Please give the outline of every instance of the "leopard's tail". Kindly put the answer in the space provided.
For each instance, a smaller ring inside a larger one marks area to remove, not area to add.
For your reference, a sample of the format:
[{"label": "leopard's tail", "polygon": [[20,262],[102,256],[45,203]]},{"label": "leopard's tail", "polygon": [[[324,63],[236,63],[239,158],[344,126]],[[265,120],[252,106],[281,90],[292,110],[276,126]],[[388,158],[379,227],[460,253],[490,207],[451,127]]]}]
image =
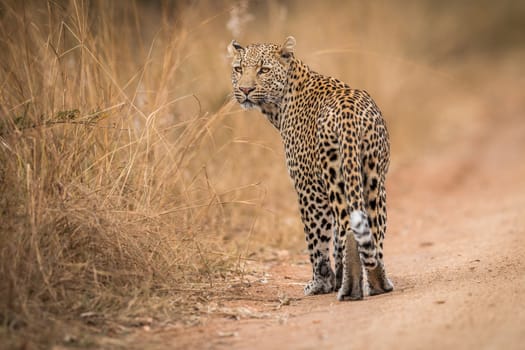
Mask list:
[{"label": "leopard's tail", "polygon": [[350,223],[352,231],[356,240],[361,259],[366,269],[371,270],[377,266],[376,249],[374,238],[371,231],[367,216],[363,211],[356,210],[351,213],[350,219]]}]

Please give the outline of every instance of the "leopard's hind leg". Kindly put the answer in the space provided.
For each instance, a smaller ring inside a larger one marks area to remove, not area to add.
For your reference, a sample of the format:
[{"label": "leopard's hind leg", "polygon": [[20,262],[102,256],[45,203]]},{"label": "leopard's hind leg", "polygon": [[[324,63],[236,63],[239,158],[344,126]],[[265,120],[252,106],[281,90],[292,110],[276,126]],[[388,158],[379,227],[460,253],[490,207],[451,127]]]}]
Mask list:
[{"label": "leopard's hind leg", "polygon": [[319,185],[312,185],[306,190],[298,189],[301,215],[304,226],[305,237],[307,244],[312,266],[312,278],[304,288],[304,294],[308,295],[323,294],[332,292],[335,284],[335,277],[330,263],[329,250],[329,246],[331,238],[332,222],[331,211],[325,194]]},{"label": "leopard's hind leg", "polygon": [[368,220],[373,237],[376,249],[375,256],[376,262],[376,266],[367,270],[368,275],[369,295],[376,295],[392,291],[394,286],[391,281],[387,278],[383,261],[383,241],[386,230],[387,211],[386,204],[386,193],[384,183],[384,176],[379,176],[375,170],[374,166],[379,166],[372,162],[373,166],[365,181],[365,194]]}]

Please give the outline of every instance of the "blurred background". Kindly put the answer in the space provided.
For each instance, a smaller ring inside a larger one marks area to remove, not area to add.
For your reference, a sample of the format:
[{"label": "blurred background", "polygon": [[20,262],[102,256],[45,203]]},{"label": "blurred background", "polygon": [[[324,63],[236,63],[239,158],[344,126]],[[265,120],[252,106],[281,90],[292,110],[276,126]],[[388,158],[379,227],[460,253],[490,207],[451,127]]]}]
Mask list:
[{"label": "blurred background", "polygon": [[[476,143],[507,122],[522,122],[525,101],[522,90],[525,85],[525,3],[520,1],[334,1],[82,1],[0,1],[0,6],[0,244],[0,323],[5,330],[0,337],[31,333],[50,340],[52,335],[34,330],[51,315],[59,322],[78,319],[78,315],[103,310],[106,317],[90,320],[92,325],[108,324],[106,320],[141,314],[152,309],[171,318],[187,319],[194,311],[188,304],[209,291],[209,286],[242,274],[244,261],[266,255],[267,251],[286,249],[296,253],[304,251],[304,239],[294,193],[286,171],[279,133],[258,112],[241,110],[231,99],[230,64],[226,48],[232,38],[245,45],[254,42],[282,43],[289,34],[297,39],[296,56],[320,73],[336,77],[356,88],[368,90],[381,108],[389,127],[392,145],[391,177],[410,163],[435,154],[476,158]],[[387,182],[392,193],[403,193],[394,182]],[[457,148],[465,142],[472,147]]]}]

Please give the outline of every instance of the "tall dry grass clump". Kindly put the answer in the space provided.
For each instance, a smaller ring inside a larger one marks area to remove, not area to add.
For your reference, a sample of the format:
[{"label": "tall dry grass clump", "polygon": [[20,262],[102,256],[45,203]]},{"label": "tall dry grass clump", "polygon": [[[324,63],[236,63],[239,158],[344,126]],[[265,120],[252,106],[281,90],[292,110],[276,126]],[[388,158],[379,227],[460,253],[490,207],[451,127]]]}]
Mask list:
[{"label": "tall dry grass clump", "polygon": [[80,314],[93,320],[144,314],[146,308],[167,312],[176,320],[181,306],[193,299],[183,291],[213,284],[216,275],[232,262],[222,241],[220,225],[224,221],[218,199],[207,182],[204,166],[210,155],[202,150],[215,126],[226,113],[227,105],[208,115],[200,110],[198,98],[190,94],[182,95],[180,87],[180,66],[187,43],[184,26],[174,18],[163,18],[151,40],[142,31],[146,21],[137,6],[125,6],[120,2],[88,2],[74,1],[60,2],[2,2],[0,14],[0,85],[0,322],[6,330],[39,328],[40,321],[52,319],[77,319]]}]

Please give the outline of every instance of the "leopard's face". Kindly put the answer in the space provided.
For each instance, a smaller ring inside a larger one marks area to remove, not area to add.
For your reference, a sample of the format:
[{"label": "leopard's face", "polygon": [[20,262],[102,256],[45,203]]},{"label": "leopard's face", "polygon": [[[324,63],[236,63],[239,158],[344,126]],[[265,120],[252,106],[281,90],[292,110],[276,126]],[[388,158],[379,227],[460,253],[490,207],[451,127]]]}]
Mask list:
[{"label": "leopard's face", "polygon": [[230,55],[233,57],[232,66],[232,81],[234,96],[243,108],[260,108],[268,104],[272,104],[279,105],[285,92],[288,70],[292,54],[293,45],[285,43],[282,47],[274,44],[254,44],[250,45],[245,48],[234,41],[229,46]]}]

